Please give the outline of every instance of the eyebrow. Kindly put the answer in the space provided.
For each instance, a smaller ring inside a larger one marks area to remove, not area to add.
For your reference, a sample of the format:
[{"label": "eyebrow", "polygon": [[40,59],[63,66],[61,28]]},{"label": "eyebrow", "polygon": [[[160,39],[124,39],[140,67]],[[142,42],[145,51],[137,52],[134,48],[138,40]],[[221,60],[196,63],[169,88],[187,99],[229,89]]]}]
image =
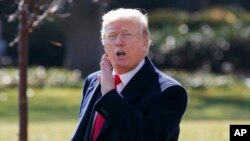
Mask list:
[{"label": "eyebrow", "polygon": [[[117,30],[113,30],[111,29],[109,33],[108,31],[108,34],[112,34],[118,32]],[[122,29],[122,32],[132,32],[132,30],[124,29]]]}]

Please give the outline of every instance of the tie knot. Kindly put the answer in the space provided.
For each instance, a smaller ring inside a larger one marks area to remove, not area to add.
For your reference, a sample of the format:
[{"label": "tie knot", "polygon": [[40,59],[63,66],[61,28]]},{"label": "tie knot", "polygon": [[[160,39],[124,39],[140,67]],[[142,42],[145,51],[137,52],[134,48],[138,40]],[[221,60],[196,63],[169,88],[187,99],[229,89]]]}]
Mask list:
[{"label": "tie knot", "polygon": [[114,75],[115,86],[116,86],[121,83],[121,79],[120,79],[119,75]]}]

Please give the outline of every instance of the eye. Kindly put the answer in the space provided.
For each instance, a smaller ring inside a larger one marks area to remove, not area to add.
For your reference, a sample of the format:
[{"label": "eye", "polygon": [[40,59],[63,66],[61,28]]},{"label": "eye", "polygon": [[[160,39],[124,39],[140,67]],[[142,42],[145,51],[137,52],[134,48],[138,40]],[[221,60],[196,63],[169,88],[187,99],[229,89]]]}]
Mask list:
[{"label": "eye", "polygon": [[108,39],[113,39],[118,35],[116,34],[109,34],[108,37]]},{"label": "eye", "polygon": [[123,35],[126,37],[131,37],[133,35],[130,33],[124,33]]}]

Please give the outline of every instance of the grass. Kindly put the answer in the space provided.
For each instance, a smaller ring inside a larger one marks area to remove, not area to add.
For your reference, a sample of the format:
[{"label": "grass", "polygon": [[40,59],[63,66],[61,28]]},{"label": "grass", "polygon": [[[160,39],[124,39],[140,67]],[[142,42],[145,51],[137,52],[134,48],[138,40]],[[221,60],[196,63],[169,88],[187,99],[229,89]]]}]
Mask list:
[{"label": "grass", "polygon": [[[77,115],[81,98],[81,89],[79,88],[41,88],[43,89],[37,88],[33,88],[35,89],[28,89],[27,96],[28,94],[29,108],[29,119],[32,121],[46,121],[57,120],[55,121],[62,120],[71,120],[77,118]],[[0,121],[13,121],[17,120],[18,114],[18,97],[17,90],[15,89],[3,89],[0,93],[0,97],[4,97],[0,102],[1,106],[0,107]]]},{"label": "grass", "polygon": [[182,124],[181,125],[181,130],[179,138],[179,141],[229,141],[229,128],[230,124],[249,124],[250,122],[250,120],[190,120],[184,120]]},{"label": "grass", "polygon": [[[188,89],[189,97],[189,103],[181,125],[180,141],[229,141],[229,125],[237,123],[246,124],[250,124],[250,115],[249,111],[250,105],[250,101],[249,88],[245,88],[244,86],[234,85],[236,86],[224,87],[213,87],[208,89],[204,88],[196,89]],[[77,117],[81,96],[81,88],[31,88],[28,90],[29,102],[29,141],[68,141],[73,133],[77,122]],[[16,89],[6,88],[4,89],[0,89],[0,141],[16,141],[18,137],[18,95]]]},{"label": "grass", "polygon": [[[179,141],[229,141],[229,124],[249,124],[250,120],[213,120],[184,120],[181,124],[181,130],[180,134]],[[76,121],[48,121],[42,122],[34,121],[29,124],[29,140],[32,141],[69,141],[74,131],[76,125]],[[18,141],[18,127],[16,122],[0,122],[0,141]]]},{"label": "grass", "polygon": [[[44,121],[46,122],[31,121],[29,124],[29,140],[32,141],[69,141],[71,136],[72,136],[76,123],[75,121]],[[1,131],[0,137],[0,141],[17,141],[18,139],[18,123],[16,122],[0,122],[0,133]]]},{"label": "grass", "polygon": [[246,119],[244,120],[250,119],[250,114],[249,110],[250,106],[250,94],[249,96],[250,89],[245,87],[236,85],[237,86],[219,87],[214,87],[207,89],[193,89],[189,90],[189,104],[185,115],[185,119],[193,119],[191,120],[197,119],[220,120],[229,119],[227,120],[234,119],[236,120],[241,119]]}]

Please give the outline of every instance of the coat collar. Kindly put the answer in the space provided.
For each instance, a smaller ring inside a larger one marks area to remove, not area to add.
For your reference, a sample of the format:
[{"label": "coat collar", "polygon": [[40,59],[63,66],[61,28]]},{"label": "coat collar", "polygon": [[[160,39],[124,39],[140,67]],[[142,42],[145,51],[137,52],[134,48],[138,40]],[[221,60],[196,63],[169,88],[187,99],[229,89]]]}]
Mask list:
[{"label": "coat collar", "polygon": [[143,66],[134,76],[128,83],[122,91],[121,93],[128,102],[131,102],[137,98],[141,93],[139,93],[141,90],[147,88],[147,87],[149,83],[152,78],[152,77],[155,73],[153,72],[155,72],[153,64],[151,62],[148,57],[145,57],[145,64]]}]

